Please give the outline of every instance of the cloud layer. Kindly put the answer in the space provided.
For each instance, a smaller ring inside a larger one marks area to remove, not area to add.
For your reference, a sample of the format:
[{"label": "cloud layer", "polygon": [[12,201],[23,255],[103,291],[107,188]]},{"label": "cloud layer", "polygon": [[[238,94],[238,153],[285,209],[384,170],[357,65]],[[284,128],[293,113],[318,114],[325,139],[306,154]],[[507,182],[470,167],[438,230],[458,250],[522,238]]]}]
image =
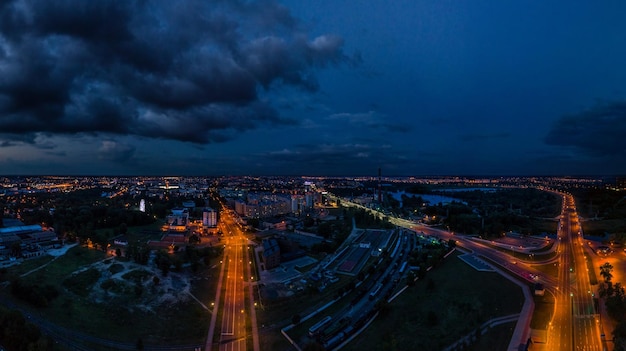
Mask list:
[{"label": "cloud layer", "polygon": [[626,101],[619,101],[610,103],[599,104],[592,108],[577,114],[564,116],[557,120],[545,139],[546,144],[573,147],[594,157],[603,156],[611,158],[615,157],[622,160],[626,157],[626,144],[623,139],[626,134]]},{"label": "cloud layer", "polygon": [[273,1],[115,1],[23,0],[3,2],[0,6],[0,131],[9,135],[10,139],[23,141],[38,133],[99,133],[143,136],[201,143],[218,142],[232,138],[237,131],[249,130],[263,124],[292,124],[298,122],[281,117],[271,105],[258,97],[261,89],[270,90],[277,85],[287,85],[313,92],[319,87],[314,74],[316,68],[351,61],[342,51],[343,40],[339,36],[325,35],[309,38],[286,8]]}]

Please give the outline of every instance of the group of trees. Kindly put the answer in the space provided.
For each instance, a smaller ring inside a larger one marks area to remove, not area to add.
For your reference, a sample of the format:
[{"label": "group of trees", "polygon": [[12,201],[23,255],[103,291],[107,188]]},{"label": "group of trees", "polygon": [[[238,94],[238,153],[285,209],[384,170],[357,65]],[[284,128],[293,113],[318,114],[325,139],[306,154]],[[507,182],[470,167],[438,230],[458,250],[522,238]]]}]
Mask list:
[{"label": "group of trees", "polygon": [[435,266],[442,261],[446,253],[456,245],[454,240],[450,239],[446,245],[441,242],[434,243],[430,242],[422,246],[422,249],[414,249],[409,254],[408,261],[409,265],[420,267],[418,271],[418,278],[422,279],[425,276],[426,270],[429,266]]},{"label": "group of trees", "polygon": [[389,196],[384,197],[391,212],[402,217],[415,216],[420,217],[426,215],[444,219],[444,224],[453,231],[463,233],[481,235],[487,237],[494,237],[511,230],[525,234],[538,234],[545,230],[537,224],[537,219],[550,218],[558,216],[560,209],[560,198],[554,194],[536,189],[500,189],[496,191],[460,191],[453,194],[454,198],[459,200],[444,204],[440,203],[434,204],[427,203],[421,195],[428,194],[436,194],[446,196],[451,196],[449,192],[438,192],[434,189],[422,186],[406,189],[406,193],[401,195],[401,202]]},{"label": "group of trees", "polygon": [[[102,196],[102,189],[95,188],[63,193],[46,193],[24,194],[15,198],[7,199],[0,207],[17,216],[27,225],[38,224],[54,227],[58,235],[70,240],[78,238],[84,240],[88,238],[95,244],[106,247],[106,242],[112,237],[124,232],[128,226],[146,225],[154,222],[155,214],[150,211],[142,212],[137,210],[139,197],[127,195],[110,198]],[[153,206],[158,210],[168,204],[160,204]]]},{"label": "group of trees", "polygon": [[585,234],[604,237],[608,232],[610,241],[626,244],[626,198],[623,193],[607,189],[574,189],[572,191],[577,201],[577,209],[582,217],[593,219],[585,228]]},{"label": "group of trees", "polygon": [[106,242],[111,238],[121,233],[123,234],[128,226],[135,226],[146,225],[154,222],[154,216],[146,212],[141,212],[130,208],[126,208],[125,204],[110,203],[112,199],[86,198],[81,203],[74,206],[60,206],[54,211],[53,222],[58,233],[70,239],[77,238],[83,239],[90,238],[95,244],[103,244],[106,248]]},{"label": "group of trees", "polygon": [[312,245],[310,249],[311,253],[321,253],[319,252],[333,253],[344,241],[350,233],[352,229],[352,209],[342,208],[342,215],[338,218],[331,221],[321,221],[317,220],[317,226],[315,230],[317,234],[325,238],[326,240],[320,243]]},{"label": "group of trees", "polygon": [[199,249],[193,246],[186,246],[184,251],[182,250],[178,251],[173,255],[171,255],[162,250],[156,252],[154,261],[156,265],[161,271],[164,276],[168,274],[172,270],[177,272],[181,271],[184,264],[188,264],[193,272],[197,272],[201,264],[208,266],[211,264],[211,260],[218,257],[222,254],[223,247],[206,247]]},{"label": "group of trees", "polygon": [[536,225],[538,219],[555,217],[559,214],[560,206],[560,199],[553,194],[535,189],[502,189],[492,192],[478,191],[459,192],[453,195],[466,203],[454,202],[445,206],[441,205],[437,206],[438,214],[446,217],[444,224],[456,232],[481,235],[487,237],[496,237],[507,231],[513,231],[525,234],[539,234],[543,229]]},{"label": "group of trees", "polygon": [[614,339],[615,346],[614,351],[626,351],[626,293],[624,288],[619,282],[615,283],[612,282],[612,274],[613,266],[607,262],[600,266],[600,274],[603,278],[603,282],[600,283],[599,292],[600,298],[604,298],[606,308],[609,315],[618,322],[616,329],[612,332]]},{"label": "group of trees", "polygon": [[53,339],[47,337],[42,334],[38,327],[26,320],[21,312],[0,306],[0,339],[2,347],[9,351],[33,350],[44,351],[50,351],[59,349],[55,344]]},{"label": "group of trees", "polygon": [[605,304],[607,308],[607,311],[611,317],[617,320],[622,320],[626,314],[626,291],[620,282],[614,283],[612,281],[612,274],[613,266],[607,262],[600,266],[600,274],[603,278],[603,282],[600,284],[599,293],[600,297],[605,299]]},{"label": "group of trees", "polygon": [[[22,221],[26,224],[43,224],[54,227],[57,233],[69,240],[78,239],[86,240],[88,238],[95,244],[105,248],[108,240],[119,234],[124,234],[127,227],[152,224],[156,218],[165,218],[172,208],[179,206],[181,202],[189,199],[184,197],[168,196],[158,201],[147,201],[145,212],[138,211],[138,206],[141,196],[128,194],[112,197],[102,196],[104,189],[100,188],[94,188],[62,193],[40,193],[23,195],[19,198],[0,204],[0,208],[7,208],[13,213],[19,213]],[[194,199],[198,207],[204,205],[203,199]],[[194,214],[201,216],[199,207]]]},{"label": "group of trees", "polygon": [[150,255],[150,249],[146,243],[129,242],[126,252],[126,258],[133,260],[136,263],[146,265],[148,262]]},{"label": "group of trees", "polygon": [[597,217],[607,219],[621,219],[626,218],[626,200],[622,192],[600,188],[596,189],[592,188],[580,188],[571,190],[577,201],[577,207],[581,216],[591,218]]},{"label": "group of trees", "polygon": [[19,299],[27,302],[36,307],[41,308],[49,306],[52,300],[58,297],[59,292],[55,286],[47,284],[43,285],[33,284],[33,285],[25,283],[18,276],[11,281],[10,287],[12,295]]},{"label": "group of trees", "polygon": [[387,216],[376,215],[371,212],[361,208],[350,208],[349,212],[349,219],[354,218],[355,223],[358,228],[378,229],[390,229],[394,228],[394,225],[390,223]]},{"label": "group of trees", "polygon": [[[350,208],[343,208],[341,217],[332,221],[318,221],[317,229],[317,233],[328,240],[322,242],[318,244],[312,245],[311,250],[314,253],[325,252],[330,253],[334,252],[345,240],[350,233],[354,222],[357,228],[368,229],[391,229],[395,226],[390,223],[387,217],[374,214],[364,209]],[[309,222],[315,223],[312,218]]]}]

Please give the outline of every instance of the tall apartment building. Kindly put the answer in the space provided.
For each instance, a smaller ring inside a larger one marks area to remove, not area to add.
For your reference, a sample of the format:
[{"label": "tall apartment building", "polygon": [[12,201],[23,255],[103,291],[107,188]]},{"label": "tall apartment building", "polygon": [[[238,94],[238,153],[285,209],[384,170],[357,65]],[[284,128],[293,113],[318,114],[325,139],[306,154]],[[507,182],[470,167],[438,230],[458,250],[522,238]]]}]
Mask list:
[{"label": "tall apartment building", "polygon": [[211,208],[205,208],[203,211],[202,222],[203,226],[208,227],[216,227],[217,225],[217,212]]}]

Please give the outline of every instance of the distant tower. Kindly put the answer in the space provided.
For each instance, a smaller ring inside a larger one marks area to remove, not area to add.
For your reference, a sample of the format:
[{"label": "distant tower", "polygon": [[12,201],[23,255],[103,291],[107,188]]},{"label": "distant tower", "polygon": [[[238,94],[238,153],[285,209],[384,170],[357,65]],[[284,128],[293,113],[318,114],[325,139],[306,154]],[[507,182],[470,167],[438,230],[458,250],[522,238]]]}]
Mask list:
[{"label": "distant tower", "polygon": [[378,202],[381,203],[382,203],[382,196],[381,179],[381,169],[379,166],[378,171]]},{"label": "distant tower", "polygon": [[140,212],[144,212],[145,214],[145,199],[141,199],[140,202],[139,208]]}]

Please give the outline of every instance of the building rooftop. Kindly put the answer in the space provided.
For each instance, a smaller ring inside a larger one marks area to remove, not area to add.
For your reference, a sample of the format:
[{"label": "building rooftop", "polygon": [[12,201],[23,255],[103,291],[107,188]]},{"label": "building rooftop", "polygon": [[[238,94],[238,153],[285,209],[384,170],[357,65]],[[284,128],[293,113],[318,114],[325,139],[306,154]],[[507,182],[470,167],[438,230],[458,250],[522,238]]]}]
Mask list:
[{"label": "building rooftop", "polygon": [[270,256],[280,251],[277,240],[273,238],[268,238],[270,239],[264,239],[263,242],[263,256]]},{"label": "building rooftop", "polygon": [[20,225],[22,226],[17,226],[0,228],[0,235],[25,233],[38,231],[42,231],[42,229],[41,225]]}]

